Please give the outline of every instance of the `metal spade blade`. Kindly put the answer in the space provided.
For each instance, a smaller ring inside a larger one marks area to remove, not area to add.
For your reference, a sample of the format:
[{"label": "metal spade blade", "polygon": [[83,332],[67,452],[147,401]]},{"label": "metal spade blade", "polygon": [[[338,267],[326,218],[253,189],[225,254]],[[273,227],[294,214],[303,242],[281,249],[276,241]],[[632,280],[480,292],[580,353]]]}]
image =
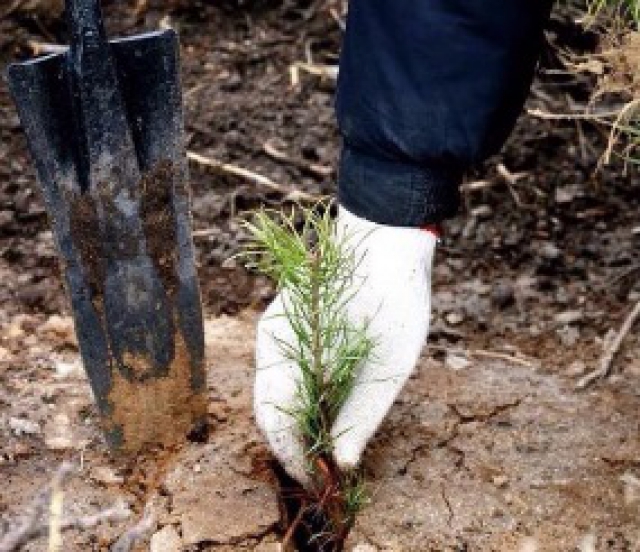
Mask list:
[{"label": "metal spade blade", "polygon": [[62,262],[83,362],[103,421],[107,441],[114,450],[139,451],[145,447],[178,442],[206,417],[203,323],[191,232],[187,167],[184,146],[177,36],[171,29],[108,42],[97,0],[67,0],[66,7],[73,38],[68,52],[13,65],[8,68],[8,80],[29,144]]}]

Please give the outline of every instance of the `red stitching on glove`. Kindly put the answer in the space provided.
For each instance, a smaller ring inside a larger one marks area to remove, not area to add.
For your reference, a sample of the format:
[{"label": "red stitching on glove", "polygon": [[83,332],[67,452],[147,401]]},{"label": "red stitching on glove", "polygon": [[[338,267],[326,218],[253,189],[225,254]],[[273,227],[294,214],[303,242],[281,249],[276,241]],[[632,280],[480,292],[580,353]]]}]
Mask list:
[{"label": "red stitching on glove", "polygon": [[441,238],[443,232],[442,227],[443,226],[436,224],[432,224],[430,225],[426,225],[421,228],[423,230],[432,233],[437,239]]}]

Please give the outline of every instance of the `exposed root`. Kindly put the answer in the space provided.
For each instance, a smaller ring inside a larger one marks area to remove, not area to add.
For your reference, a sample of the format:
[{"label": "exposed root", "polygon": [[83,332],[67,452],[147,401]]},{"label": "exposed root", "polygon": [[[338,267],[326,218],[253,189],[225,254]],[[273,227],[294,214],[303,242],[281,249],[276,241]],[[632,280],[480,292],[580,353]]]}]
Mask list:
[{"label": "exposed root", "polygon": [[619,350],[625,338],[635,323],[640,317],[640,301],[638,301],[623,323],[616,337],[606,349],[601,359],[599,368],[581,378],[576,385],[576,389],[584,389],[597,380],[607,377],[610,373],[615,356]]},{"label": "exposed root", "polygon": [[347,487],[353,483],[349,479],[352,475],[344,475],[330,456],[318,457],[314,479],[313,488],[307,490],[293,480],[278,466],[274,470],[280,482],[280,496],[286,530],[282,542],[282,549],[286,551],[315,552],[342,552],[356,518],[346,498]]}]

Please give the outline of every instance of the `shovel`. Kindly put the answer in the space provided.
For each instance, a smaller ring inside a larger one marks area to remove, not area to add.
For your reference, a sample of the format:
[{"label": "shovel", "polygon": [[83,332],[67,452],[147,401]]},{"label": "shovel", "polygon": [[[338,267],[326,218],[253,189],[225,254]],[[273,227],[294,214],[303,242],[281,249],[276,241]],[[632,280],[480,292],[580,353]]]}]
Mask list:
[{"label": "shovel", "polygon": [[179,443],[190,431],[202,429],[206,416],[203,321],[191,233],[188,178],[184,147],[177,35],[172,29],[108,42],[98,0],[66,0],[66,10],[71,31],[71,45],[67,51],[8,67],[8,83],[29,143],[63,267],[82,358],[101,417],[107,442],[114,451],[137,452],[151,447]]}]

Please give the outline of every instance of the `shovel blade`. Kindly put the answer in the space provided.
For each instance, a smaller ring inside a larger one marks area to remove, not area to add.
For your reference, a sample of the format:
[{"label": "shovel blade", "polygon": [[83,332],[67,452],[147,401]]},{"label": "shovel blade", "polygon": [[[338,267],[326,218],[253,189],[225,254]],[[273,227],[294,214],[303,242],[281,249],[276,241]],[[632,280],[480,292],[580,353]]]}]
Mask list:
[{"label": "shovel blade", "polygon": [[[204,423],[206,416],[203,321],[192,243],[187,166],[183,141],[178,45],[175,33],[169,30],[110,42],[110,53],[115,69],[115,106],[123,109],[108,122],[95,102],[78,107],[78,84],[69,52],[9,67],[9,85],[25,129],[63,266],[82,357],[102,419],[108,443],[118,451],[138,451],[149,446],[179,442],[193,428]],[[85,124],[95,115],[109,143],[119,146],[100,150],[103,133],[94,131],[88,146]]]}]

